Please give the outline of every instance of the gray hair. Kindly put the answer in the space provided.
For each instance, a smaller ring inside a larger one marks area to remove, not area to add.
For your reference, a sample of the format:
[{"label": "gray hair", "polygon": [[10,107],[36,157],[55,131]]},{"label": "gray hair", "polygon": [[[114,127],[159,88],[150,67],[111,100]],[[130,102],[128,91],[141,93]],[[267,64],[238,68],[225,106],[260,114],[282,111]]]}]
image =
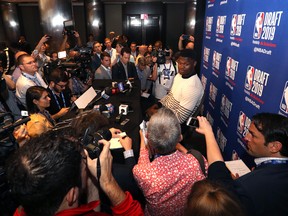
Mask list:
[{"label": "gray hair", "polygon": [[148,137],[148,141],[149,147],[153,148],[156,152],[163,155],[173,153],[176,149],[176,145],[179,141],[179,140],[181,133],[181,128],[178,120],[174,113],[169,109],[163,107],[163,108],[159,109],[151,118],[148,125],[148,131],[147,129]]}]

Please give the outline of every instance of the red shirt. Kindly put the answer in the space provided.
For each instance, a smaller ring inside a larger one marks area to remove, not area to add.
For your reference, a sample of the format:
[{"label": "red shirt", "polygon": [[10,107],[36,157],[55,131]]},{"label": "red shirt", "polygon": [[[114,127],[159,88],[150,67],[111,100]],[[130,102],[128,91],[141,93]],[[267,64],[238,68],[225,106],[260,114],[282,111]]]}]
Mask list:
[{"label": "red shirt", "polygon": [[[133,198],[129,192],[125,192],[126,194],[126,198],[123,202],[116,206],[112,207],[113,215],[118,216],[131,216],[129,215],[138,216],[143,216],[144,214],[142,209],[141,206],[138,201],[134,200],[133,199]],[[55,214],[55,216],[77,216],[81,215],[90,216],[107,216],[108,214],[100,212],[96,212],[92,210],[97,207],[100,203],[100,201],[94,201],[84,205],[82,205],[76,208],[64,210]],[[14,216],[27,216],[23,208],[19,207],[20,208],[17,208],[14,214]]]}]

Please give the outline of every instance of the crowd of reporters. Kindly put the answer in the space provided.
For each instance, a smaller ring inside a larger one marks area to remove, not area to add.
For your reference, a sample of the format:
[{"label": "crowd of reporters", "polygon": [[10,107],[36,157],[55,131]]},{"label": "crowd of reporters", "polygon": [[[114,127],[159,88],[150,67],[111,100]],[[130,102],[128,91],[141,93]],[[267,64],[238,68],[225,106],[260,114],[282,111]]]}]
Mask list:
[{"label": "crowd of reporters", "polygon": [[[21,36],[21,46],[12,48],[1,43],[0,49],[2,81],[1,86],[1,113],[12,113],[15,120],[21,118],[21,110],[27,110],[30,118],[27,124],[14,128],[10,131],[19,146],[7,160],[7,154],[2,158],[1,165],[6,165],[8,185],[5,181],[5,199],[0,206],[5,214],[24,215],[170,215],[260,215],[257,211],[246,204],[233,188],[233,184],[227,176],[227,171],[222,167],[223,176],[214,176],[206,171],[216,172],[214,166],[223,160],[210,125],[204,117],[198,117],[200,127],[195,130],[205,136],[207,147],[207,160],[201,155],[202,160],[189,153],[181,144],[184,125],[187,119],[200,105],[203,95],[203,88],[195,70],[194,40],[193,36],[180,35],[178,45],[180,52],[175,53],[167,46],[163,48],[162,41],[156,41],[154,45],[142,45],[129,41],[125,35],[115,36],[114,31],[102,42],[94,40],[93,35],[89,35],[88,43],[83,46],[77,31],[70,34],[65,33],[59,50],[49,50],[49,41],[54,39],[47,35],[43,36],[32,52],[28,43]],[[140,79],[142,93],[150,93],[154,104],[147,112],[149,119],[148,126],[140,131],[140,154],[138,162],[132,150],[132,139],[127,136],[121,136],[122,131],[110,126],[107,118],[96,111],[83,114],[74,119],[69,127],[55,128],[56,123],[67,113],[72,103],[95,82],[103,79],[118,80]],[[123,155],[125,164],[113,163],[109,143],[110,138],[117,138],[124,149]],[[187,108],[187,102],[178,95],[181,83],[190,82],[190,77],[194,77],[193,87],[198,90],[186,96],[194,106]],[[264,118],[279,118],[279,122],[283,122],[278,130],[287,130],[286,118],[264,114]],[[274,138],[285,147],[287,143],[287,132],[282,141]],[[58,52],[65,52],[64,58],[58,58]],[[90,155],[93,150],[98,151],[95,157]],[[277,215],[284,215],[285,210],[280,210]],[[106,141],[103,130],[109,135]],[[200,159],[205,164],[202,171]],[[286,156],[280,152],[276,157]],[[260,157],[272,156],[267,153]],[[15,60],[13,55],[15,50]]]}]

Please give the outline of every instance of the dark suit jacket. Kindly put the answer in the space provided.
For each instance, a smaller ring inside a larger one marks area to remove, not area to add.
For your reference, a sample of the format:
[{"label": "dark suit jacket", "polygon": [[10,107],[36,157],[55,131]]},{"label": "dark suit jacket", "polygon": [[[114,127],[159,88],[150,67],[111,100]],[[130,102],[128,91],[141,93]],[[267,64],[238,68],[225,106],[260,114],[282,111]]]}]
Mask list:
[{"label": "dark suit jacket", "polygon": [[97,54],[96,54],[92,56],[91,59],[91,67],[92,73],[96,73],[94,72],[99,68],[101,64],[101,61],[100,56],[99,58]]},{"label": "dark suit jacket", "polygon": [[123,65],[120,60],[113,66],[112,67],[112,79],[117,80],[117,79],[122,80],[128,80],[126,79],[131,78],[138,79],[137,71],[134,63],[130,62],[128,62],[127,67],[128,73],[128,77],[126,77],[126,75],[125,70]]},{"label": "dark suit jacket", "polygon": [[210,179],[219,181],[225,184],[225,186],[231,186],[232,190],[236,193],[247,212],[247,215],[252,216],[281,216],[288,215],[288,209],[287,205],[288,195],[288,164],[264,164],[257,167],[252,172],[245,175],[241,177],[234,181],[231,178],[229,172],[223,162],[216,162],[211,164],[208,171],[208,178]]},{"label": "dark suit jacket", "polygon": [[[60,110],[58,106],[58,104],[59,102],[60,107],[63,108],[64,108],[64,103],[61,96],[60,97],[56,96],[56,100],[55,98],[50,88],[48,86],[47,90],[50,95],[50,100],[51,98],[50,105],[47,109],[51,115],[53,115],[59,112]],[[66,107],[70,107],[71,105],[71,101],[70,103],[71,97],[71,92],[67,87],[63,92],[64,99],[65,101]],[[57,98],[58,102],[58,103],[56,101]]]}]

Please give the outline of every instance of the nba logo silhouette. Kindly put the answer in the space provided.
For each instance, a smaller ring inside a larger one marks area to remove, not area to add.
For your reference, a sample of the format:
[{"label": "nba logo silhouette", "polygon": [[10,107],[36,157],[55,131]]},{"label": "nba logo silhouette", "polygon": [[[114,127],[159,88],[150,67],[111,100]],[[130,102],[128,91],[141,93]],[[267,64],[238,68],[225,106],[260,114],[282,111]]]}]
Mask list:
[{"label": "nba logo silhouette", "polygon": [[253,38],[256,39],[260,39],[263,29],[264,19],[265,17],[264,12],[259,12],[258,14],[257,12],[256,19],[254,29]]},{"label": "nba logo silhouette", "polygon": [[245,112],[244,114],[241,110],[239,116],[238,121],[237,129],[241,135],[244,131],[245,124],[246,118]]},{"label": "nba logo silhouette", "polygon": [[232,15],[231,29],[230,34],[232,36],[236,34],[237,26],[237,14],[236,14]]},{"label": "nba logo silhouette", "polygon": [[253,82],[253,80],[255,69],[253,66],[248,66],[247,71],[245,83],[245,87],[247,90],[251,90]]},{"label": "nba logo silhouette", "polygon": [[288,81],[287,81],[284,88],[282,98],[280,105],[280,109],[285,113],[288,114]]}]

